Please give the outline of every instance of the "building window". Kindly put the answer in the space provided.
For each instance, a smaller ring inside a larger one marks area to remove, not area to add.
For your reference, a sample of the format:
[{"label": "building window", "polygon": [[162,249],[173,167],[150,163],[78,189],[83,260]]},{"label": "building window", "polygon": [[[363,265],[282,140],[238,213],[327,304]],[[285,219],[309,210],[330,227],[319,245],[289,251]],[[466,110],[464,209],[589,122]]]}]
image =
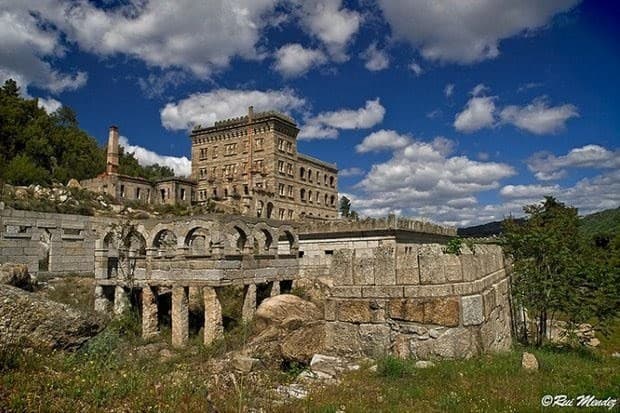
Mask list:
[{"label": "building window", "polygon": [[334,187],[334,183],[335,179],[332,175],[330,178],[330,186],[333,187]]},{"label": "building window", "polygon": [[313,202],[312,195],[312,190],[309,190],[308,193],[308,201],[312,203]]},{"label": "building window", "polygon": [[181,188],[180,191],[180,196],[181,200],[186,200],[186,192],[184,188]]},{"label": "building window", "polygon": [[317,204],[320,204],[320,194],[318,191],[316,194],[315,200]]},{"label": "building window", "polygon": [[294,190],[292,185],[288,185],[287,192],[287,194],[289,198],[293,198],[294,196]]},{"label": "building window", "polygon": [[305,168],[301,167],[300,170],[300,179],[305,180]]},{"label": "building window", "polygon": [[254,163],[254,171],[257,172],[261,173],[264,172],[263,165],[263,160],[255,160]]},{"label": "building window", "polygon": [[309,182],[313,182],[312,173],[311,169],[308,169],[307,173],[308,175],[308,180]]},{"label": "building window", "polygon": [[316,179],[317,185],[320,185],[320,173],[318,170],[316,173]]},{"label": "building window", "polygon": [[228,164],[224,166],[224,172],[225,176],[229,177],[233,175],[234,174],[235,166],[234,164]]},{"label": "building window", "polygon": [[161,189],[160,191],[161,199],[162,202],[165,202],[166,198],[166,191],[165,189]]},{"label": "building window", "polygon": [[324,203],[327,207],[328,201],[328,194],[325,194],[324,197]]},{"label": "building window", "polygon": [[139,200],[140,198],[140,192],[141,188],[137,187],[135,191],[135,198]]},{"label": "building window", "polygon": [[330,203],[333,207],[335,204],[335,197],[333,194],[330,199]]},{"label": "building window", "polygon": [[213,197],[217,198],[218,196],[217,188],[213,188]]},{"label": "building window", "polygon": [[286,195],[285,194],[285,185],[281,183],[279,183],[278,186],[279,195],[282,196]]},{"label": "building window", "polygon": [[328,184],[328,177],[326,173],[324,176],[324,185],[327,186]]},{"label": "building window", "polygon": [[260,137],[255,139],[255,149],[258,150],[262,150],[264,145],[264,138]]},{"label": "building window", "polygon": [[120,187],[120,197],[123,198],[125,197],[125,187],[126,186],[122,185]]},{"label": "building window", "polygon": [[244,193],[245,195],[249,195],[249,189],[248,185],[244,185]]},{"label": "building window", "polygon": [[306,198],[305,200],[305,189],[301,188],[303,189],[300,189],[300,197],[301,201],[305,202]]},{"label": "building window", "polygon": [[288,219],[293,219],[293,215],[294,211],[290,209],[288,211]]},{"label": "building window", "polygon": [[230,156],[235,154],[236,152],[237,144],[235,143],[231,144],[229,144],[225,145],[225,155]]},{"label": "building window", "polygon": [[278,144],[278,150],[283,151],[284,151],[285,146],[285,142],[284,139],[279,139]]},{"label": "building window", "polygon": [[224,188],[224,198],[228,198],[228,188]]},{"label": "building window", "polygon": [[288,153],[292,153],[292,143],[287,141],[286,144],[286,150]]},{"label": "building window", "polygon": [[284,161],[278,161],[278,172],[284,174],[285,171],[284,166]]},{"label": "building window", "polygon": [[216,159],[218,155],[217,153],[218,147],[216,146],[214,146],[213,151],[212,158],[215,159]]},{"label": "building window", "polygon": [[278,212],[279,212],[279,218],[280,220],[284,220],[285,214],[285,209],[280,208]]},{"label": "building window", "polygon": [[289,176],[293,176],[293,164],[291,163],[287,163],[287,173]]}]

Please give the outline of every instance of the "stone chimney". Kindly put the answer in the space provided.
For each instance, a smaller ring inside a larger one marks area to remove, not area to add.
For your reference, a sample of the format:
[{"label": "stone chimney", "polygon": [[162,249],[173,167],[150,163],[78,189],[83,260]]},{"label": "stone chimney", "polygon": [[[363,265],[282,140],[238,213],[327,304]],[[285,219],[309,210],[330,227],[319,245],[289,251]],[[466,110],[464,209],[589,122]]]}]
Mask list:
[{"label": "stone chimney", "polygon": [[249,106],[248,111],[248,123],[251,123],[253,120],[254,114],[254,110],[253,106]]},{"label": "stone chimney", "polygon": [[117,126],[112,125],[109,129],[109,134],[107,150],[107,155],[106,174],[118,174],[119,164],[119,135]]}]

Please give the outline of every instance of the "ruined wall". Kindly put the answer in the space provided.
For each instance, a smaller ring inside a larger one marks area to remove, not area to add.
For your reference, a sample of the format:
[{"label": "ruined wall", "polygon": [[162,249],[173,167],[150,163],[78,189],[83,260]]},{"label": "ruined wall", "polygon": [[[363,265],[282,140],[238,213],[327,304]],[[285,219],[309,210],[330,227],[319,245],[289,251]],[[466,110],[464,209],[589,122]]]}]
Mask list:
[{"label": "ruined wall", "polygon": [[92,274],[94,270],[94,252],[96,235],[93,230],[93,218],[85,216],[36,212],[7,209],[0,209],[0,263],[12,262],[26,264],[30,273],[44,272],[57,273],[77,273]]},{"label": "ruined wall", "polygon": [[443,247],[437,244],[395,244],[362,249],[342,249],[334,252],[329,270],[333,277],[333,287],[325,305],[325,317],[327,321],[327,345],[331,353],[376,356],[387,352],[403,357],[426,359],[434,357],[468,357],[484,352],[505,350],[511,345],[510,314],[508,300],[508,280],[501,247],[491,245],[476,245],[473,252],[466,249],[460,256],[443,253]]}]

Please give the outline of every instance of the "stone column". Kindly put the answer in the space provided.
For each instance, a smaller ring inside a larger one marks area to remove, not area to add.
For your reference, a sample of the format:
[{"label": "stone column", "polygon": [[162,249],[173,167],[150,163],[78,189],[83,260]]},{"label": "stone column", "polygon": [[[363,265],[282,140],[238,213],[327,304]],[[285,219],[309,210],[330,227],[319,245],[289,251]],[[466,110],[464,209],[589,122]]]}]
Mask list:
[{"label": "stone column", "polygon": [[95,311],[103,313],[108,313],[112,307],[112,303],[107,297],[104,292],[104,287],[100,285],[96,285],[95,290],[95,294],[94,307]]},{"label": "stone column", "polygon": [[204,344],[209,345],[223,334],[222,309],[220,302],[213,287],[203,287],[204,307]]},{"label": "stone column", "polygon": [[172,318],[171,322],[172,326],[172,345],[175,346],[180,347],[185,345],[189,337],[189,322],[188,299],[188,287],[176,286],[172,288]]},{"label": "stone column", "polygon": [[158,327],[158,311],[156,290],[154,292],[152,287],[147,285],[142,290],[142,337],[146,339],[150,338],[159,334]]},{"label": "stone column", "polygon": [[250,284],[245,287],[244,301],[242,311],[242,319],[245,323],[251,321],[253,317],[256,310],[256,284]]},{"label": "stone column", "polygon": [[104,248],[103,241],[98,239],[95,243],[95,267],[94,272],[95,279],[104,279],[108,278],[108,270],[107,266],[108,262],[108,257],[107,259],[108,252],[107,248]]},{"label": "stone column", "polygon": [[129,310],[130,304],[125,287],[116,285],[115,289],[114,300],[114,313],[118,315],[122,314]]},{"label": "stone column", "polygon": [[270,292],[270,296],[273,297],[280,294],[280,282],[278,281],[273,281],[272,284]]}]

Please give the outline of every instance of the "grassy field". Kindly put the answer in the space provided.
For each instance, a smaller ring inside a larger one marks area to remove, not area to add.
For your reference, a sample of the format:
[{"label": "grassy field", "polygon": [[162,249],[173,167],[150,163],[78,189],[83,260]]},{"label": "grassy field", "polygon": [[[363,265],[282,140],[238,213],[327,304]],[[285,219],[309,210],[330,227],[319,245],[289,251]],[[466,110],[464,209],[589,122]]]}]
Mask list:
[{"label": "grassy field", "polygon": [[[58,412],[90,411],[113,412],[146,411],[179,412],[246,412],[253,408],[282,412],[366,412],[455,411],[503,412],[541,411],[540,400],[544,394],[566,394],[572,397],[582,394],[592,394],[600,398],[620,396],[620,359],[607,355],[617,343],[617,337],[604,341],[600,352],[554,349],[527,349],[538,356],[540,371],[528,372],[521,368],[520,359],[523,348],[516,348],[509,353],[483,356],[469,360],[437,362],[435,367],[415,370],[413,361],[390,358],[381,359],[376,372],[365,367],[344,377],[338,386],[313,386],[308,399],[282,404],[271,390],[279,384],[294,381],[294,374],[280,371],[265,370],[246,376],[231,373],[225,364],[216,362],[226,351],[241,347],[247,333],[240,327],[228,334],[226,339],[207,349],[196,341],[182,351],[170,350],[165,343],[170,339],[164,335],[158,342],[143,342],[138,336],[138,325],[135,319],[129,318],[114,322],[85,348],[74,354],[24,352],[17,350],[0,353],[0,411],[29,412],[33,411]],[[167,357],[161,358],[161,350],[169,352]]]}]

